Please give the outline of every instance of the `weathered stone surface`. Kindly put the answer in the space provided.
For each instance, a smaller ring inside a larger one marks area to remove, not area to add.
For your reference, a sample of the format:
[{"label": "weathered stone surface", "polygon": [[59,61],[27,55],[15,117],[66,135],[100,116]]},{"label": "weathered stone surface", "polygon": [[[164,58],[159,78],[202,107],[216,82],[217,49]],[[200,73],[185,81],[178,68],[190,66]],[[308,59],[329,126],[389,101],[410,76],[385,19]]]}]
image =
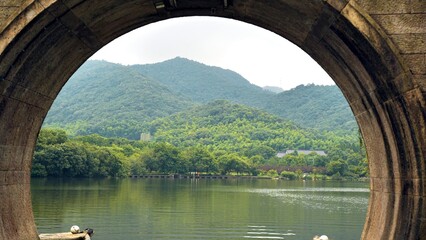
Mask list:
[{"label": "weathered stone surface", "polygon": [[0,32],[2,32],[13,20],[20,12],[30,4],[34,1],[30,0],[11,0],[9,1],[0,1]]},{"label": "weathered stone surface", "polygon": [[417,54],[405,54],[401,56],[404,58],[405,62],[409,67],[412,74],[415,75],[426,75],[426,53],[421,53]]},{"label": "weathered stone surface", "polygon": [[[0,202],[0,235],[1,239],[18,239],[27,240],[38,239],[37,232],[34,223],[31,204],[30,189],[30,184],[12,184],[0,185],[0,196],[2,196],[2,200]],[[9,179],[5,181],[11,182]],[[7,175],[14,175],[13,174],[5,174]],[[25,175],[29,176],[27,172]]]},{"label": "weathered stone surface", "polygon": [[0,197],[0,239],[38,239],[32,215],[29,186],[32,153],[42,121],[56,95],[74,71],[93,53],[108,42],[129,31],[146,24],[173,17],[202,15],[228,17],[254,24],[274,32],[295,43],[313,57],[335,80],[350,104],[363,134],[370,163],[371,183],[371,199],[362,239],[424,239],[426,232],[426,162],[426,76],[425,72],[426,38],[426,0],[325,0],[321,1],[303,0],[276,0],[270,1],[234,0],[230,6],[224,7],[222,1],[212,0],[179,0],[179,5],[158,12],[151,0],[69,0],[65,1],[47,0],[2,0],[0,4]]},{"label": "weathered stone surface", "polygon": [[399,49],[402,54],[411,54],[426,53],[426,34],[420,33],[418,34],[408,34],[394,35],[390,35],[390,37]]},{"label": "weathered stone surface", "polygon": [[373,1],[369,0],[356,0],[357,4],[358,4],[369,13],[372,15],[377,14],[405,13],[409,13],[411,10],[411,0],[392,1],[386,0],[377,0]]},{"label": "weathered stone surface", "polygon": [[[88,29],[104,44],[111,41],[117,37],[149,22],[145,18],[156,18],[160,20],[157,15],[157,11],[152,1],[136,1],[138,0],[126,1],[111,0],[109,1],[80,1],[82,2],[71,9],[72,13],[83,22]],[[106,25],[111,27],[105,28]],[[105,14],[105,12],[109,12],[109,14]]]},{"label": "weathered stone surface", "polygon": [[411,13],[426,13],[426,1],[422,0],[411,0]]},{"label": "weathered stone surface", "polygon": [[386,32],[391,35],[394,34],[398,34],[421,33],[426,33],[426,14],[387,14],[385,15],[372,15],[373,19],[375,19]]},{"label": "weathered stone surface", "polygon": [[2,52],[14,37],[19,34],[20,31],[35,18],[38,14],[44,10],[43,6],[37,2],[25,1],[25,5],[19,8],[23,12],[14,12],[14,14],[10,16],[8,20],[6,21],[10,26],[5,25],[1,28],[0,41],[0,52]]},{"label": "weathered stone surface", "polygon": [[425,99],[426,97],[426,75],[414,75],[413,78],[414,81],[419,85],[422,90],[424,97]]},{"label": "weathered stone surface", "polygon": [[327,3],[338,11],[340,12],[344,7],[348,4],[349,0],[327,0]]}]

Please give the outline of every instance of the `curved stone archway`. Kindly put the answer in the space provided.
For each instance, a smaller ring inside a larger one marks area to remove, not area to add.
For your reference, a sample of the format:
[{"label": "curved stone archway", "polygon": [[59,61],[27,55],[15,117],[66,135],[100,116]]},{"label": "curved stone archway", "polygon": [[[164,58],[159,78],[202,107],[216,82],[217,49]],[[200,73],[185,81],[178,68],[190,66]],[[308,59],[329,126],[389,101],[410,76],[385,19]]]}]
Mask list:
[{"label": "curved stone archway", "polygon": [[333,78],[348,100],[363,134],[370,163],[371,193],[368,213],[362,239],[426,239],[426,101],[426,51],[425,42],[426,5],[423,1],[411,0],[278,0],[266,1],[244,0],[11,0],[4,0],[0,5],[0,92],[0,239],[38,239],[32,213],[30,193],[30,178],[31,160],[36,139],[43,120],[60,89],[81,64],[101,47],[121,35],[141,26],[168,18],[197,15],[226,17],[254,24],[274,32],[296,44],[316,60]]}]

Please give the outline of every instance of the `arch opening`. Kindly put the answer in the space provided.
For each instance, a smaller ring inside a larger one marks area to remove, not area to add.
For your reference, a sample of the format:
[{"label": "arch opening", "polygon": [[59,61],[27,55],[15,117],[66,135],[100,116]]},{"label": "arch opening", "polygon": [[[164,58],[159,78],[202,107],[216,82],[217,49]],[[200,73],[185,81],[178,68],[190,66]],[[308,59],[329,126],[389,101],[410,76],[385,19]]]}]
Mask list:
[{"label": "arch opening", "polygon": [[155,1],[131,1],[123,2],[110,0],[94,4],[90,1],[37,1],[28,5],[19,17],[15,18],[3,32],[3,37],[0,42],[0,70],[2,94],[0,100],[0,147],[2,151],[0,165],[1,195],[6,197],[1,206],[0,236],[6,239],[38,239],[32,215],[29,185],[31,158],[37,135],[43,120],[57,94],[68,79],[85,60],[100,48],[115,38],[138,27],[167,18],[183,16],[212,15],[231,18],[256,25],[274,32],[298,45],[320,64],[335,81],[347,99],[358,122],[364,138],[370,163],[371,191],[369,210],[362,239],[420,239],[426,230],[424,198],[425,194],[425,120],[425,100],[419,87],[413,80],[390,41],[370,17],[352,1],[292,1],[265,3],[250,1],[181,1],[179,5]]}]

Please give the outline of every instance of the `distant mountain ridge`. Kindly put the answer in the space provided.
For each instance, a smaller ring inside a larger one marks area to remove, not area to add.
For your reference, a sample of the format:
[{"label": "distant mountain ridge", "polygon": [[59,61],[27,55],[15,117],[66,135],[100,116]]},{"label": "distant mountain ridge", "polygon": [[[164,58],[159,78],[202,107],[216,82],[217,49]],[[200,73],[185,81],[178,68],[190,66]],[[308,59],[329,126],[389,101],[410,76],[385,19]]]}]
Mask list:
[{"label": "distant mountain ridge", "polygon": [[335,86],[317,86],[313,85],[303,86],[277,94],[261,88],[250,83],[240,75],[230,70],[209,66],[190,60],[182,58],[177,58],[154,64],[125,66],[104,61],[87,61],[70,79],[56,99],[45,121],[45,125],[65,127],[76,135],[96,133],[109,137],[115,136],[138,139],[141,132],[147,131],[147,124],[160,117],[166,117],[193,107],[221,99],[258,108],[290,120],[303,127],[329,130],[352,131],[357,128],[354,118],[345,99],[339,89]]},{"label": "distant mountain ridge", "polygon": [[158,81],[167,86],[176,93],[184,95],[196,102],[207,103],[219,99],[226,99],[234,102],[252,106],[261,107],[266,100],[273,95],[271,92],[263,90],[262,88],[250,83],[250,82],[237,73],[230,70],[210,66],[183,58],[178,57],[161,63],[141,65],[132,65],[130,68],[150,78]]},{"label": "distant mountain ridge", "polygon": [[340,90],[337,86],[318,86],[313,84],[305,86],[301,85],[291,90],[278,92],[280,88],[276,87],[268,87],[262,88],[252,84],[240,75],[230,70],[208,66],[188,59],[176,57],[176,58],[155,64],[139,65],[133,65],[131,68],[152,79],[155,79],[170,87],[174,92],[187,96],[196,102],[205,103],[220,99],[225,99],[233,102],[263,109],[270,113],[272,113],[293,121],[304,127],[331,130],[336,129],[347,131],[352,131],[358,128],[348,104]]},{"label": "distant mountain ridge", "polygon": [[128,67],[103,61],[88,61],[73,75],[57,97],[46,118],[45,124],[74,129],[76,134],[100,133],[108,137],[119,136],[134,139],[139,137],[139,130],[145,123],[186,109],[196,104],[187,97],[172,92],[167,86],[148,78],[134,71]]},{"label": "distant mountain ridge", "polygon": [[349,105],[340,90],[337,86],[319,86],[311,84],[306,86],[300,85],[293,89],[274,95],[263,108],[269,112],[291,120],[305,127],[325,130],[354,131],[358,128],[354,117]]}]

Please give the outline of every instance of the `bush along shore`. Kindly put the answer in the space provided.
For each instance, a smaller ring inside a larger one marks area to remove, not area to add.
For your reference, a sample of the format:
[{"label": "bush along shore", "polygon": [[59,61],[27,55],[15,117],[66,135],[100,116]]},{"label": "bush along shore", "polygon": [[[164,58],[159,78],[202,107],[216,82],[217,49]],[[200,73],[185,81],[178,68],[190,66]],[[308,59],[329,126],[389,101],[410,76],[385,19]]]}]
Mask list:
[{"label": "bush along shore", "polygon": [[295,151],[280,157],[276,156],[276,150],[261,145],[256,147],[230,150],[211,145],[177,146],[168,142],[156,141],[139,141],[120,138],[108,138],[97,135],[78,136],[70,138],[64,130],[58,129],[42,129],[35,149],[32,167],[32,177],[113,177],[174,175],[188,177],[200,177],[215,176],[271,178],[294,180],[331,180],[364,179],[368,176],[367,161],[362,148],[351,145],[350,142],[339,143],[345,147],[328,150],[328,155],[320,155],[314,152],[307,154],[299,153]]}]

